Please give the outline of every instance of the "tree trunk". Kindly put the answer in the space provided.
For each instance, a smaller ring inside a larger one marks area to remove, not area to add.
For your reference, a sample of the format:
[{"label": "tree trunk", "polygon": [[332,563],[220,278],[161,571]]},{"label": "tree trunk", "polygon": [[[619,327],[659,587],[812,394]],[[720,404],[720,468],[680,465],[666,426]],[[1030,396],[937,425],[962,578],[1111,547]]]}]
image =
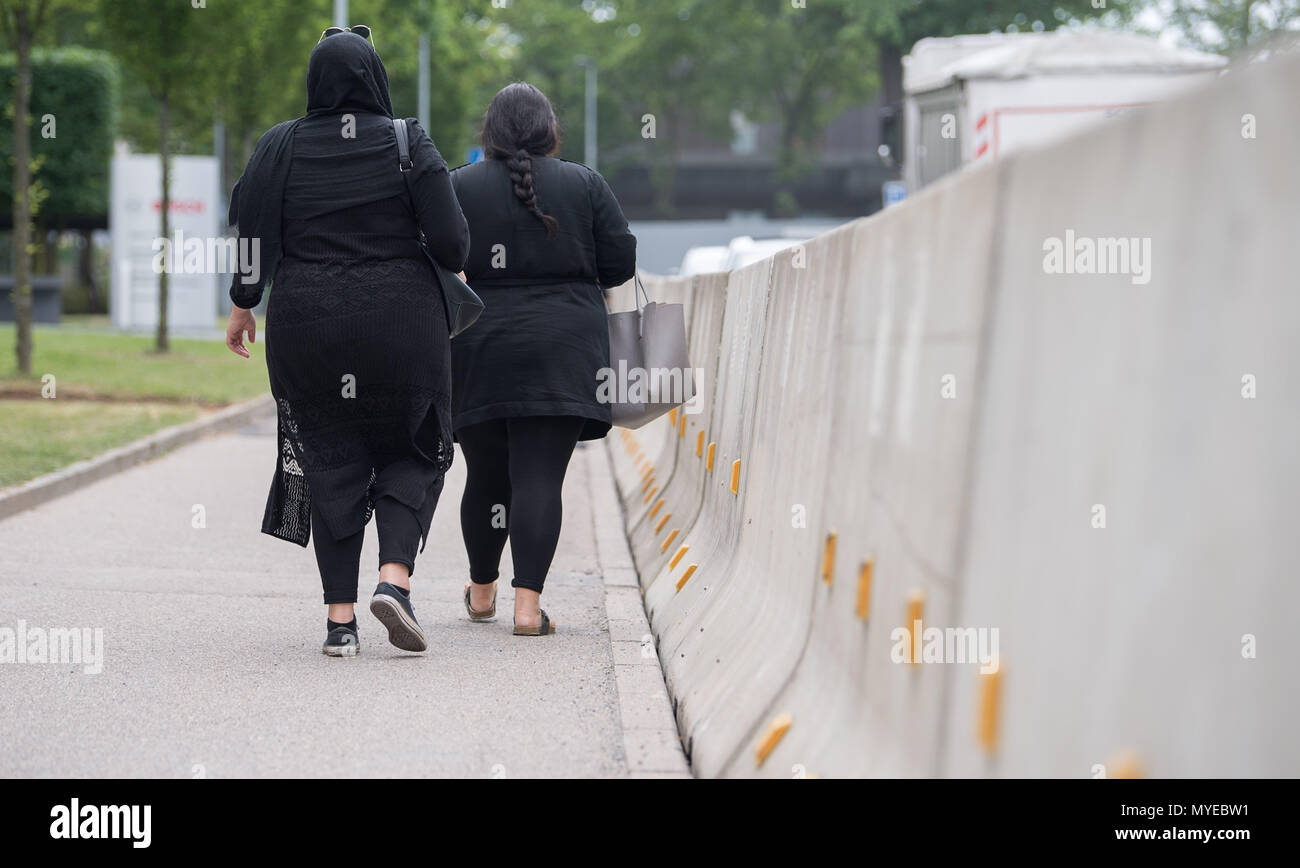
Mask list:
[{"label": "tree trunk", "polygon": [[778,150],[775,175],[776,183],[771,209],[773,217],[790,218],[798,215],[799,207],[796,191],[796,183],[802,173],[803,113],[797,108],[787,107],[783,114],[781,130],[781,143]]},{"label": "tree trunk", "polygon": [[[168,133],[169,133],[168,96],[165,91],[160,101],[160,152],[162,185],[161,204],[161,234],[164,241],[164,250],[168,250],[170,234],[170,175]],[[170,256],[165,256],[163,269],[159,277],[158,318],[155,346],[157,352],[166,352],[169,348],[167,322],[169,283],[171,260]]]},{"label": "tree trunk", "polygon": [[101,301],[101,292],[95,271],[93,237],[91,230],[81,230],[80,235],[79,263],[80,279],[86,285],[89,313],[98,314],[103,312]]},{"label": "tree trunk", "polygon": [[652,205],[653,213],[660,219],[670,219],[676,215],[675,199],[678,157],[678,136],[677,132],[680,128],[678,115],[674,112],[667,112],[662,115],[670,134],[665,138],[660,138],[655,149],[656,158],[652,160],[650,175],[653,187]]},{"label": "tree trunk", "polygon": [[40,245],[42,253],[41,258],[41,269],[39,273],[49,275],[58,274],[58,246],[60,234],[56,232],[52,233],[44,220],[36,221],[36,237]]},{"label": "tree trunk", "polygon": [[28,123],[31,82],[31,45],[33,38],[33,28],[26,8],[20,4],[14,11],[14,35],[17,58],[17,73],[13,91],[14,161],[13,242],[14,246],[15,274],[12,299],[16,329],[16,358],[18,372],[22,375],[31,375],[33,304],[31,282],[31,225],[30,174],[31,152]]},{"label": "tree trunk", "polygon": [[[678,213],[675,200],[677,167],[675,163],[661,158],[653,164],[650,175],[653,184],[652,211],[658,219],[672,219]],[[675,154],[670,155],[675,158]]]}]

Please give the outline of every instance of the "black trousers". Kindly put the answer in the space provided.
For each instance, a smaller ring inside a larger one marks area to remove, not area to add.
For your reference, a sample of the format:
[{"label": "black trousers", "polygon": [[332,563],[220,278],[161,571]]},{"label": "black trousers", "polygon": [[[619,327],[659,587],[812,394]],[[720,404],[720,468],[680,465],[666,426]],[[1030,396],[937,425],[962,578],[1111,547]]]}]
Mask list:
[{"label": "black trousers", "polygon": [[467,481],[461,505],[461,528],[469,558],[471,581],[487,585],[498,578],[499,563],[507,538],[511,545],[514,570],[513,587],[541,592],[556,549],[562,523],[562,486],[569,462],[586,420],[579,417],[522,417],[493,420],[457,430],[467,466]]},{"label": "black trousers", "polygon": [[[423,527],[428,526],[442,491],[444,480],[440,478],[429,491],[418,512],[392,497],[381,497],[374,503],[374,514],[379,540],[379,564],[398,563],[406,565],[413,576]],[[364,529],[342,540],[334,540],[313,504],[312,517],[312,537],[324,591],[324,602],[328,604],[357,603],[359,564],[365,533]]]}]

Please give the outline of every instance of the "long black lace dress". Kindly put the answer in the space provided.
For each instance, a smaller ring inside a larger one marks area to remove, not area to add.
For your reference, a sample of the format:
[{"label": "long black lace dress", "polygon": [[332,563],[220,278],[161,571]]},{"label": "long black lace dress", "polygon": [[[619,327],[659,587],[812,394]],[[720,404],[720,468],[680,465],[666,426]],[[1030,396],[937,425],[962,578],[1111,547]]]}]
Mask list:
[{"label": "long black lace dress", "polygon": [[[283,223],[283,257],[270,294],[267,315],[267,356],[272,392],[278,402],[280,457],[263,520],[263,532],[307,546],[313,502],[336,540],[351,536],[367,525],[376,500],[387,494],[416,511],[452,462],[450,344],[443,306],[431,267],[420,250],[412,206],[407,198],[400,196],[301,220],[286,210]],[[446,220],[462,219],[453,195]]]}]

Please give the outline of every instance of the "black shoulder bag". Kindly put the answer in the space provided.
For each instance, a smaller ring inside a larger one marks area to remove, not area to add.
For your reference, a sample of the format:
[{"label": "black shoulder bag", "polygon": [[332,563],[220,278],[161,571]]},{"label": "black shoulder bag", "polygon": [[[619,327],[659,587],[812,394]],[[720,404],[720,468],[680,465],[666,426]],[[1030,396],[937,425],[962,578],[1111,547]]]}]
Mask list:
[{"label": "black shoulder bag", "polygon": [[[420,246],[435,271],[443,301],[450,337],[454,338],[474,323],[485,308],[482,300],[457,274],[439,263],[429,251],[425,239],[421,233]],[[399,168],[406,182],[409,196],[410,192],[409,173],[413,167],[405,119],[393,118],[393,124],[399,151]],[[410,197],[414,208],[414,196]]]}]

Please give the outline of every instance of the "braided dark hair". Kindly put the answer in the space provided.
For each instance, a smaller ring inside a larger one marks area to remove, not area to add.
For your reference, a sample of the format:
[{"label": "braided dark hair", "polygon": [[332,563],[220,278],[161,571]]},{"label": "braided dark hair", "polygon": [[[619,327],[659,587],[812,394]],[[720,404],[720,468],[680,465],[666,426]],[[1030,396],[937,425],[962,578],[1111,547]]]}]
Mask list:
[{"label": "braided dark hair", "polygon": [[559,148],[558,124],[551,103],[538,88],[523,82],[516,82],[502,89],[492,100],[485,116],[482,137],[485,156],[505,162],[512,181],[514,194],[526,208],[544,224],[549,239],[554,240],[558,233],[558,222],[542,210],[534,184],[532,165],[533,156],[552,156]]},{"label": "braided dark hair", "polygon": [[555,240],[558,230],[558,224],[555,218],[542,212],[538,200],[533,181],[532,168],[532,156],[527,150],[521,148],[512,156],[507,159],[506,164],[512,180],[515,195],[533,215],[537,217],[545,225],[549,239]]}]

